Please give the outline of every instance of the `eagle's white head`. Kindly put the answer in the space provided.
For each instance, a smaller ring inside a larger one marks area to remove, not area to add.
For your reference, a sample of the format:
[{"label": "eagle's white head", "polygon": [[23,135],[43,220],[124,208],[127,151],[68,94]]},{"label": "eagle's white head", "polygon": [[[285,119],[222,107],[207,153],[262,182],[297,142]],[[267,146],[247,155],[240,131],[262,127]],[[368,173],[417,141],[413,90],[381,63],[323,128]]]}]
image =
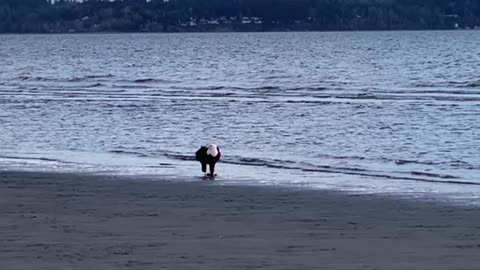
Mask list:
[{"label": "eagle's white head", "polygon": [[207,149],[207,155],[209,155],[213,157],[216,157],[218,154],[218,150],[217,145],[213,144],[208,144],[205,146]]}]

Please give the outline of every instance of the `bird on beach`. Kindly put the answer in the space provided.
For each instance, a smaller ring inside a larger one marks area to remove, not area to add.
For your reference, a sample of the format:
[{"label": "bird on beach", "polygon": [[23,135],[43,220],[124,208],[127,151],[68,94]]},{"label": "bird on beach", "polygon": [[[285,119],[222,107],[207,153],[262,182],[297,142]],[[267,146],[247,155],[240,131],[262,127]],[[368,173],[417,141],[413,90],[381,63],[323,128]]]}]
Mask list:
[{"label": "bird on beach", "polygon": [[[216,176],[215,171],[215,167],[216,163],[220,160],[221,154],[220,150],[218,146],[214,144],[206,144],[208,145],[201,146],[196,152],[196,160],[200,162],[201,164],[202,172],[204,172],[206,176]],[[210,173],[207,173],[207,166],[208,164],[209,168]]]}]

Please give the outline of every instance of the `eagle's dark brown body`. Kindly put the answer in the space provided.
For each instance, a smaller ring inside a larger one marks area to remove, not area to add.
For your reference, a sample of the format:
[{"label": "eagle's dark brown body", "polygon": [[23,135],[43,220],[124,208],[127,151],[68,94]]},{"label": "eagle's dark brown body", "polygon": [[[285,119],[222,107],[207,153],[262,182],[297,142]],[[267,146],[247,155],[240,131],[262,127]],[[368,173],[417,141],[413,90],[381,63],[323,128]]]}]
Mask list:
[{"label": "eagle's dark brown body", "polygon": [[211,144],[200,147],[201,148],[197,150],[196,155],[196,160],[200,162],[202,167],[202,172],[206,173],[207,165],[209,165],[210,173],[211,176],[214,176],[215,166],[215,165],[219,160],[221,156],[220,150],[218,146]]}]

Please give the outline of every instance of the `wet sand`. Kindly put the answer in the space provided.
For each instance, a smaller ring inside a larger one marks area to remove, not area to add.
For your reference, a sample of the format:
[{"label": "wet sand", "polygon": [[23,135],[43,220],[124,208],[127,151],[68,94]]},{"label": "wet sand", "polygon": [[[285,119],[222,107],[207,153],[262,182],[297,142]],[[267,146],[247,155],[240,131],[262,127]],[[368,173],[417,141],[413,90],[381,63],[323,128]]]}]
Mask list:
[{"label": "wet sand", "polygon": [[350,269],[480,269],[480,208],[461,207],[432,202],[405,200],[372,195],[353,195],[324,191],[304,191],[281,188],[218,186],[208,182],[178,183],[71,174],[0,172],[0,269],[103,269]]}]

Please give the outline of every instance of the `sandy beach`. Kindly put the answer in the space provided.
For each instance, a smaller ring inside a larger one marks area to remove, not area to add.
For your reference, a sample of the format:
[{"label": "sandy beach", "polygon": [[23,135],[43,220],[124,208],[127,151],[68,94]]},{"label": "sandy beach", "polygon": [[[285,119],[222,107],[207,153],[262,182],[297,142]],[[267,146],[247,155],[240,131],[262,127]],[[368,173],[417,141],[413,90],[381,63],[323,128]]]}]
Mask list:
[{"label": "sandy beach", "polygon": [[0,269],[10,270],[25,269],[231,269],[441,269],[480,269],[480,208],[447,205],[436,202],[415,201],[371,195],[352,195],[326,191],[306,191],[281,188],[225,186],[214,185],[210,182],[179,183],[113,177],[67,174],[12,172],[0,172]]}]

